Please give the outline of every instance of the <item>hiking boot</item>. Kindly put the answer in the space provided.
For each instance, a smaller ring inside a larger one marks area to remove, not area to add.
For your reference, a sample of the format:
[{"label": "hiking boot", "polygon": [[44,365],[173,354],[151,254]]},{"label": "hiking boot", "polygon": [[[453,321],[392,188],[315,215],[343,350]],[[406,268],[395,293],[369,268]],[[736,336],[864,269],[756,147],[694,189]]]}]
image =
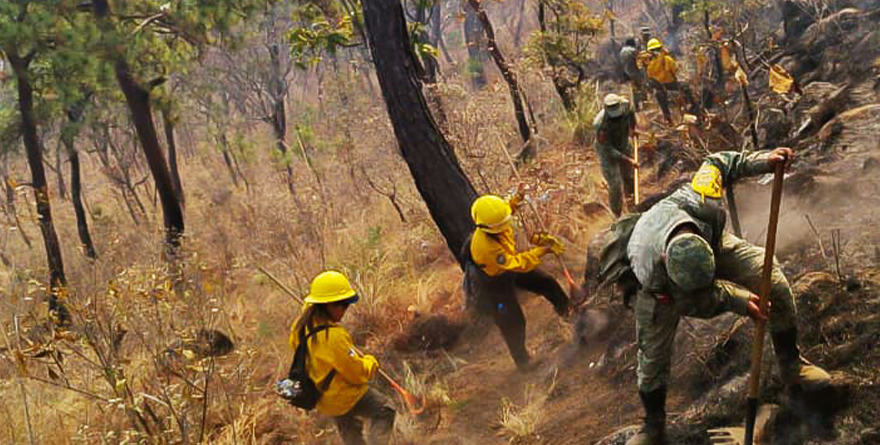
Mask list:
[{"label": "hiking boot", "polygon": [[820,390],[830,385],[830,375],[823,369],[811,363],[799,354],[799,349],[797,345],[797,332],[796,327],[786,331],[770,333],[780,370],[780,375],[784,383],[790,386],[799,386],[804,390],[810,392]]},{"label": "hiking boot", "polygon": [[647,393],[639,391],[639,394],[646,412],[643,426],[640,432],[627,441],[625,445],[661,445],[666,443],[665,438],[665,425],[666,415],[665,410],[666,388],[667,387],[663,386],[655,390]]}]

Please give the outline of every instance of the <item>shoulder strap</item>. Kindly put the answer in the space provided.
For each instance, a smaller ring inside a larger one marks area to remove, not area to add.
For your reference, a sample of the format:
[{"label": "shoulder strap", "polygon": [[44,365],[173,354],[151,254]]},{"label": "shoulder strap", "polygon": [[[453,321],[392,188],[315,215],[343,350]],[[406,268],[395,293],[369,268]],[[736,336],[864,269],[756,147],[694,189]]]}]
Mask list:
[{"label": "shoulder strap", "polygon": [[[316,381],[316,385],[320,392],[326,392],[330,385],[336,373],[336,369],[332,368],[327,375],[318,384]],[[305,336],[302,342],[305,347],[306,355],[308,354],[308,350],[307,346],[308,339],[314,335],[322,331],[329,330],[332,326],[328,324],[324,324],[317,327],[309,331]]]}]

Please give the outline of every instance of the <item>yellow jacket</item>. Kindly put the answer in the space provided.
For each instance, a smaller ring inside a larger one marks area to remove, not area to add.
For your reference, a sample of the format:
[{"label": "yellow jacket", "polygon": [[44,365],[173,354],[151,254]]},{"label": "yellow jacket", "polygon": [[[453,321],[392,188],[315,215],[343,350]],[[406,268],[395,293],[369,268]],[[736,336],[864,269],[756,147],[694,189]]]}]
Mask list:
[{"label": "yellow jacket", "polygon": [[481,229],[476,229],[473,235],[471,243],[471,255],[475,263],[489,276],[496,276],[506,272],[529,272],[537,268],[541,263],[540,257],[549,252],[549,248],[543,247],[537,247],[521,253],[517,252],[513,229],[509,227],[499,234],[490,234]]},{"label": "yellow jacket", "polygon": [[667,52],[662,52],[651,59],[647,66],[647,71],[648,77],[662,84],[670,83],[676,81],[677,67],[675,60]]},{"label": "yellow jacket", "polygon": [[[340,416],[349,412],[368,390],[368,383],[374,376],[378,367],[378,363],[374,356],[368,355],[361,356],[355,350],[349,333],[340,325],[327,321],[315,321],[315,327],[325,324],[330,324],[330,328],[317,333],[309,338],[307,369],[311,378],[320,387],[332,368],[336,370],[336,374],[316,406],[318,411],[327,416]],[[295,321],[291,326],[289,341],[291,348],[295,350],[299,342],[299,336],[295,329]]]}]

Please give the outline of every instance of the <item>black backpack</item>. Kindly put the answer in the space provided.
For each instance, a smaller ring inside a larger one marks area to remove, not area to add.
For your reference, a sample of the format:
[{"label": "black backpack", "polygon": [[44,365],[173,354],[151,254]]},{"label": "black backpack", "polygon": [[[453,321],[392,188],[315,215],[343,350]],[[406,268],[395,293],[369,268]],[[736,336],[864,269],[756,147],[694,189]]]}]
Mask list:
[{"label": "black backpack", "polygon": [[294,358],[288,374],[288,378],[292,383],[289,394],[286,398],[293,406],[309,411],[316,406],[322,395],[328,388],[337,370],[332,369],[320,384],[316,384],[309,375],[306,367],[308,355],[308,339],[319,332],[329,329],[332,326],[326,325],[322,325],[310,330],[305,336],[305,326],[301,329],[299,335],[300,341],[295,351]]},{"label": "black backpack", "polygon": [[599,268],[598,279],[601,286],[613,283],[617,285],[622,296],[624,305],[629,309],[631,299],[637,292],[640,285],[632,269],[627,253],[627,247],[634,228],[642,213],[631,213],[623,216],[613,224],[607,236],[599,258]]}]

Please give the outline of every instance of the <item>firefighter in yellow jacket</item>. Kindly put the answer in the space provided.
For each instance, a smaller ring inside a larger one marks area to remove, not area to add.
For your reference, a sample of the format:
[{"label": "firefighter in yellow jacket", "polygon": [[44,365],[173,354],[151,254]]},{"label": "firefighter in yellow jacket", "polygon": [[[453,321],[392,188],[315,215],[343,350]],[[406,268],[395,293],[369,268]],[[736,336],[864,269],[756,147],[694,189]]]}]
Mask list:
[{"label": "firefighter in yellow jacket", "polygon": [[[291,326],[289,344],[295,350],[300,340],[300,333],[305,332],[308,342],[308,357],[306,368],[312,380],[320,387],[326,388],[316,406],[320,413],[334,418],[341,437],[345,445],[384,445],[389,443],[395,416],[395,412],[383,395],[369,387],[369,382],[375,375],[379,366],[376,358],[370,355],[360,355],[355,348],[349,334],[339,323],[350,305],[358,301],[358,296],[343,273],[327,271],[320,274],[313,280],[301,314]],[[363,441],[363,420],[371,420],[369,442]],[[314,335],[308,334],[316,330]]]},{"label": "firefighter in yellow jacket", "polygon": [[537,269],[541,262],[541,257],[551,252],[562,253],[564,248],[560,241],[551,235],[540,233],[533,235],[531,242],[538,246],[523,252],[517,251],[514,231],[510,221],[522,198],[522,192],[507,200],[494,195],[483,195],[473,202],[471,212],[476,228],[463,249],[462,256],[465,266],[464,287],[468,304],[481,314],[490,314],[500,331],[517,366],[522,370],[528,369],[530,358],[525,346],[525,318],[516,296],[516,290],[521,289],[542,295],[552,304],[559,315],[567,315],[569,308],[569,299],[565,292],[552,276]]},{"label": "firefighter in yellow jacket", "polygon": [[667,123],[672,124],[671,114],[669,108],[668,90],[674,90],[679,91],[684,94],[693,114],[699,115],[699,110],[692,93],[687,83],[678,81],[677,76],[678,69],[676,61],[664,48],[660,40],[653,38],[647,44],[647,55],[639,60],[647,66],[648,83],[654,90],[655,96]]}]

